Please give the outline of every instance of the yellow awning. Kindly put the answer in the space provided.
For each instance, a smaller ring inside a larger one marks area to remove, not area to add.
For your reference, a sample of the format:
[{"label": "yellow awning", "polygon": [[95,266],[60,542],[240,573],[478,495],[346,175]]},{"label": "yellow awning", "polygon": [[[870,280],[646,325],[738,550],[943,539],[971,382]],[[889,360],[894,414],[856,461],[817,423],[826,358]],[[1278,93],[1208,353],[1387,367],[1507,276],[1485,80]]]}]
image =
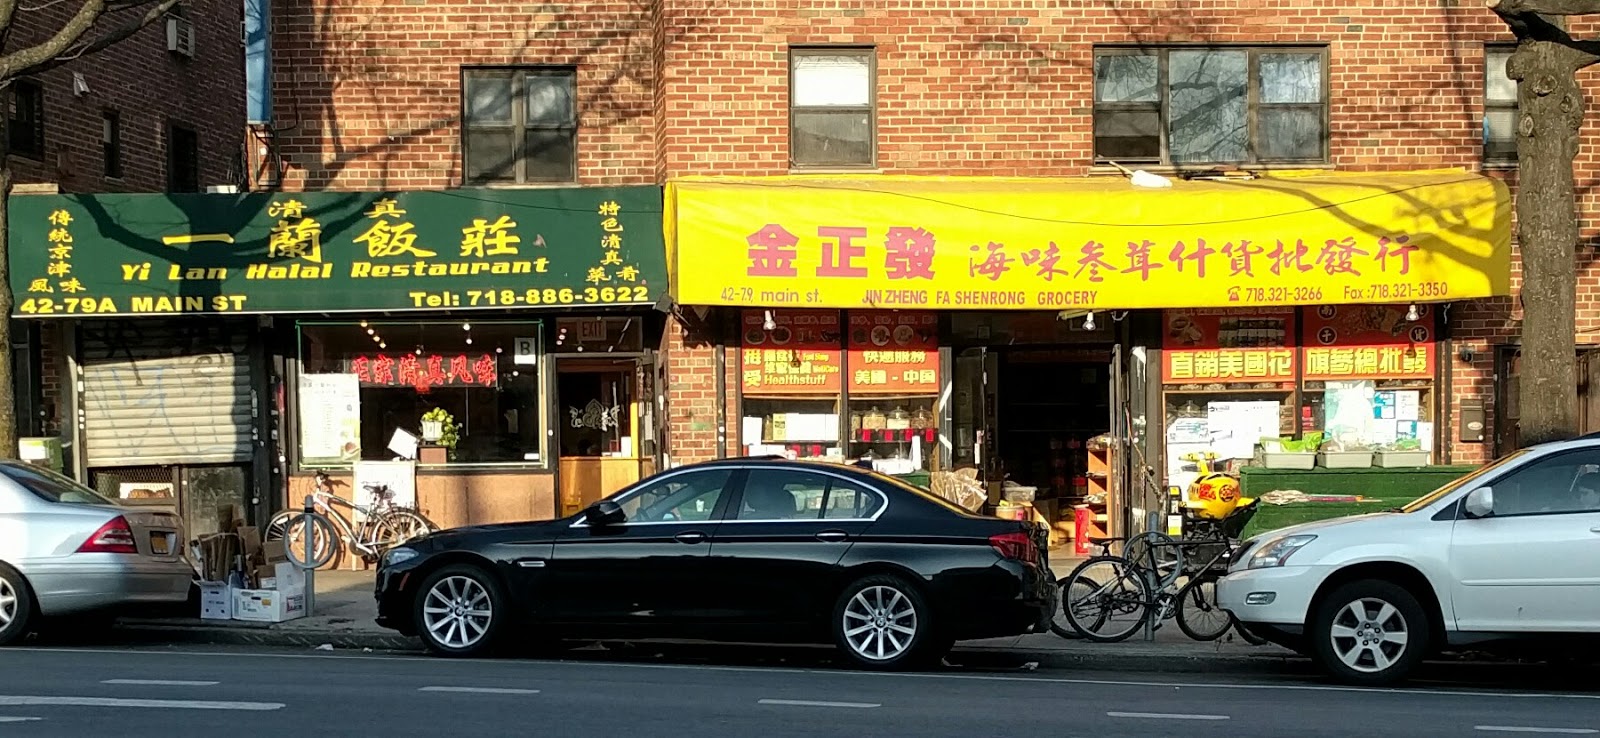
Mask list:
[{"label": "yellow awning", "polygon": [[678,303],[692,305],[993,309],[1105,309],[1443,301],[1509,294],[1511,200],[1503,182],[1460,170],[1393,173],[1288,172],[1235,181],[1174,180],[1171,188],[1136,187],[1123,177],[1077,179],[877,176],[686,177],[667,184],[665,225],[671,283]]}]

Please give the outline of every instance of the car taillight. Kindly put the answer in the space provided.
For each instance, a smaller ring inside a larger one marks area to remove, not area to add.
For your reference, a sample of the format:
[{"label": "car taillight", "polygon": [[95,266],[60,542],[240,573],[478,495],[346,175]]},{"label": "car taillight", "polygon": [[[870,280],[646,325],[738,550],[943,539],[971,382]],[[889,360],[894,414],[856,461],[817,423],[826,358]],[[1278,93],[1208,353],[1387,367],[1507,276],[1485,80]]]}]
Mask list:
[{"label": "car taillight", "polygon": [[1025,532],[1014,532],[990,536],[989,541],[992,547],[1004,558],[1032,562],[1037,559],[1037,549],[1031,537]]},{"label": "car taillight", "polygon": [[134,554],[138,553],[132,529],[124,517],[118,516],[104,524],[79,547],[78,553],[105,553]]}]

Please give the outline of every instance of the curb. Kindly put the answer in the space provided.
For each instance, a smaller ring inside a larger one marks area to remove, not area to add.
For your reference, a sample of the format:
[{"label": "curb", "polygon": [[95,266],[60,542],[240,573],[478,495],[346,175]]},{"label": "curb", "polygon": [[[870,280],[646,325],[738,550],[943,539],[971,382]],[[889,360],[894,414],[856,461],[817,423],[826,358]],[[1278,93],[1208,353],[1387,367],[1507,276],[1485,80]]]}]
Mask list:
[{"label": "curb", "polygon": [[113,628],[117,635],[144,642],[152,642],[309,648],[315,648],[326,645],[336,649],[360,649],[421,652],[422,646],[418,640],[395,633],[391,634],[355,631],[283,629],[271,626],[194,626],[122,621]]}]

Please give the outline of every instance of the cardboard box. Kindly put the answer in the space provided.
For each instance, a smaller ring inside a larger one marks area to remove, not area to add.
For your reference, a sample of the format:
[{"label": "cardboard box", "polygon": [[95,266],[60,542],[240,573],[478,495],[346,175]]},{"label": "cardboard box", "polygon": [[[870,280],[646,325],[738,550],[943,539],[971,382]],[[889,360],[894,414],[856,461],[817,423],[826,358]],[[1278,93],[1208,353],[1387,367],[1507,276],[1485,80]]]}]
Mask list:
[{"label": "cardboard box", "polygon": [[210,620],[225,620],[232,619],[233,611],[233,596],[231,588],[224,582],[200,582],[201,619]]},{"label": "cardboard box", "polygon": [[231,532],[237,527],[244,524],[244,515],[242,505],[237,503],[220,504],[217,509],[217,521],[219,530],[223,532]]},{"label": "cardboard box", "polygon": [[290,563],[279,563],[271,566],[258,567],[256,573],[258,582],[257,589],[275,589],[280,591],[298,589],[304,589],[306,585],[306,576],[304,570]]},{"label": "cardboard box", "polygon": [[267,564],[274,564],[288,561],[286,549],[286,542],[280,539],[278,540],[268,540],[263,543],[263,556]]},{"label": "cardboard box", "polygon": [[304,617],[306,605],[305,588],[301,587],[283,590],[253,589],[239,589],[233,591],[233,619],[243,621],[276,623]]}]

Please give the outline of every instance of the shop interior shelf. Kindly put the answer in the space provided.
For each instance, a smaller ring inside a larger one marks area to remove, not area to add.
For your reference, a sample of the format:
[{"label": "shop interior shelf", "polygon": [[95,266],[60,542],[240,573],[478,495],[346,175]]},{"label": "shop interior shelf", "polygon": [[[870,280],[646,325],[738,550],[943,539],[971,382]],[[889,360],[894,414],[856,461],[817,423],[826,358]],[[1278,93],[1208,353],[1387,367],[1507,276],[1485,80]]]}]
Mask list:
[{"label": "shop interior shelf", "polygon": [[1267,394],[1271,393],[1286,394],[1294,392],[1293,388],[1266,388],[1239,387],[1235,388],[1215,389],[1166,389],[1163,393],[1171,395],[1190,395],[1246,393],[1258,393]]}]

